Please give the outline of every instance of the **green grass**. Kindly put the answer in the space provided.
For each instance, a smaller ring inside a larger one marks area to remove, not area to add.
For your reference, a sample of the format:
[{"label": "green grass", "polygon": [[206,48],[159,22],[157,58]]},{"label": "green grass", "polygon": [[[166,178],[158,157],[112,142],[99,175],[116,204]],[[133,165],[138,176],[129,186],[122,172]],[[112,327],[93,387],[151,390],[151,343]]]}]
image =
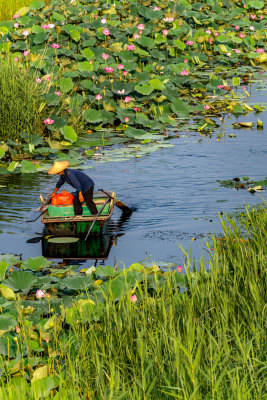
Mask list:
[{"label": "green grass", "polygon": [[21,135],[24,131],[28,134],[37,133],[42,133],[44,129],[42,121],[44,114],[44,109],[40,94],[40,88],[35,81],[36,76],[32,73],[24,69],[23,66],[15,61],[10,57],[3,59],[0,58],[0,140],[7,141],[8,139],[21,141]]},{"label": "green grass", "polygon": [[[198,272],[189,256],[185,253],[185,264],[187,279],[187,291],[182,293],[173,291],[173,275],[169,275],[165,286],[156,285],[154,290],[147,289],[148,274],[142,285],[138,284],[135,290],[138,300],[134,305],[130,300],[131,292],[117,303],[111,295],[106,298],[105,313],[97,322],[81,323],[80,317],[67,324],[63,313],[57,320],[50,334],[47,348],[31,355],[36,367],[48,362],[49,374],[54,376],[54,381],[47,381],[45,388],[51,399],[129,399],[236,400],[266,400],[267,383],[266,290],[267,275],[266,254],[267,215],[265,205],[256,209],[245,209],[238,221],[232,217],[224,217],[221,222],[225,240],[212,239],[211,259],[205,266],[203,259]],[[3,399],[41,399],[41,384],[29,383],[33,373],[26,359],[21,361],[24,368],[24,378],[11,378],[5,372],[2,377],[3,384],[1,394]],[[20,334],[24,340],[34,333],[31,327],[25,325]],[[50,393],[50,388],[60,387],[57,394],[54,388]],[[0,367],[4,369],[4,359]],[[42,358],[46,354],[49,359]],[[21,376],[20,372],[14,375]]]},{"label": "green grass", "polygon": [[31,0],[0,0],[0,21],[2,21],[11,20],[14,13],[22,7],[27,6],[30,4]]}]

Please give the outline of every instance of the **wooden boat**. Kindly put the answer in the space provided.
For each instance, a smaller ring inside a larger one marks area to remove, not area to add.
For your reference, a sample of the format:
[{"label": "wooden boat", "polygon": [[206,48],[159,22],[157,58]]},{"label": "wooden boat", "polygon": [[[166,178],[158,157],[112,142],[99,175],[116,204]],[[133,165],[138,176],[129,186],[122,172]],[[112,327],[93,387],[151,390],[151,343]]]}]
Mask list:
[{"label": "wooden boat", "polygon": [[[86,235],[95,218],[91,213],[87,205],[83,204],[83,212],[81,216],[75,216],[73,205],[62,205],[54,206],[50,205],[42,216],[42,220],[49,234],[56,236],[81,236]],[[102,208],[106,201],[110,199],[98,217],[91,231],[92,234],[100,234],[104,233],[108,221],[113,213],[114,207],[114,201],[115,193],[110,191],[108,194],[112,196],[111,200],[109,196],[99,192],[94,192],[94,201],[97,207],[98,211]]]}]

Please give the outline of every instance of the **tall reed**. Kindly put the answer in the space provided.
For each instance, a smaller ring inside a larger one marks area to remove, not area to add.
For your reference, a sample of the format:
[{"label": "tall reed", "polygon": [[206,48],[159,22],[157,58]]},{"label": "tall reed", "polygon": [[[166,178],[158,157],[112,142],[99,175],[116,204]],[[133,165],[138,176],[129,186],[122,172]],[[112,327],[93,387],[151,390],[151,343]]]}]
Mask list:
[{"label": "tall reed", "polygon": [[[233,400],[262,400],[266,398],[267,370],[266,362],[267,346],[266,324],[267,310],[266,284],[267,280],[266,250],[267,216],[265,205],[256,210],[248,209],[238,224],[233,217],[224,217],[221,221],[224,238],[219,240],[214,236],[212,240],[212,250],[207,242],[211,257],[207,266],[202,259],[198,271],[192,272],[192,261],[186,256],[187,291],[182,293],[174,289],[174,275],[169,275],[165,285],[157,284],[153,290],[148,289],[149,274],[135,290],[138,300],[134,305],[130,300],[131,292],[118,302],[111,292],[106,298],[104,317],[95,322],[85,324],[77,321],[64,330],[64,325],[58,325],[49,344],[49,371],[60,376],[59,391],[55,399],[130,399]],[[15,382],[8,379],[2,390],[2,399],[36,398],[24,380]]]},{"label": "tall reed", "polygon": [[15,12],[21,8],[30,4],[31,0],[0,0],[0,21],[4,21],[11,20]]},{"label": "tall reed", "polygon": [[0,58],[0,140],[6,141],[7,139],[20,140],[22,132],[33,133],[42,133],[44,128],[42,123],[43,113],[41,112],[43,109],[39,86],[35,81],[35,76],[24,68],[26,67],[8,56],[5,58]]}]

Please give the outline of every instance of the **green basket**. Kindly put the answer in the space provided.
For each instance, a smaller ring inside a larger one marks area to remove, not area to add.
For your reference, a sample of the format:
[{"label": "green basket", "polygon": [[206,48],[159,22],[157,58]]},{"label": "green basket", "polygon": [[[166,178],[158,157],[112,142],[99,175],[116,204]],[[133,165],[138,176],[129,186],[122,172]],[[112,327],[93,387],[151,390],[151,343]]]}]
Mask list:
[{"label": "green basket", "polygon": [[[49,217],[66,217],[75,216],[74,212],[74,208],[73,205],[63,205],[53,206],[51,204],[48,208],[48,213]],[[85,216],[91,216],[92,214],[87,205],[82,205],[83,211],[82,215]],[[109,214],[110,208],[110,203],[108,203],[104,208],[101,213],[100,215],[104,215],[105,216]],[[98,212],[104,204],[96,204]]]}]

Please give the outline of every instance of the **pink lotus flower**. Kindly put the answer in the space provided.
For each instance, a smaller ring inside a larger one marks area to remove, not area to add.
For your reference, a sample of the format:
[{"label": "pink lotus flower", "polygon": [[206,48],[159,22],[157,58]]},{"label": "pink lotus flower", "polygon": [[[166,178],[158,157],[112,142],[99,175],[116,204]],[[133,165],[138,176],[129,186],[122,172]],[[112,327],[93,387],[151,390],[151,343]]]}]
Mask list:
[{"label": "pink lotus flower", "polygon": [[52,29],[56,26],[54,24],[50,23],[49,22],[48,27],[50,29]]},{"label": "pink lotus flower", "polygon": [[237,30],[241,29],[240,28],[240,26],[236,25],[235,28]]},{"label": "pink lotus flower", "polygon": [[163,21],[166,22],[173,22],[174,20],[174,18],[170,17],[167,17],[163,18]]},{"label": "pink lotus flower", "polygon": [[12,18],[13,19],[21,18],[20,17],[20,15],[18,14],[14,14]]},{"label": "pink lotus flower", "polygon": [[186,41],[186,44],[189,45],[189,46],[194,44],[194,42],[192,41]]},{"label": "pink lotus flower", "polygon": [[256,19],[257,16],[252,14],[250,16],[251,21],[252,20]]},{"label": "pink lotus flower", "polygon": [[44,120],[43,119],[43,123],[46,125],[50,125],[54,123],[56,121],[49,119],[51,118],[48,118]]},{"label": "pink lotus flower", "polygon": [[213,43],[213,39],[212,38],[208,38],[210,39],[208,40],[211,45]]},{"label": "pink lotus flower", "polygon": [[106,24],[107,23],[107,19],[106,18],[102,18],[101,20],[101,24]]},{"label": "pink lotus flower", "polygon": [[25,49],[24,53],[23,53],[25,57],[29,55],[30,53],[30,51],[26,50]]},{"label": "pink lotus flower", "polygon": [[96,100],[100,101],[102,99],[102,95],[101,94],[97,94],[96,96]]},{"label": "pink lotus flower", "polygon": [[16,57],[15,56],[14,61],[18,62],[16,61],[19,61],[19,59],[20,58]]},{"label": "pink lotus flower", "polygon": [[241,33],[239,35],[240,38],[245,38],[247,36],[245,34]]},{"label": "pink lotus flower", "polygon": [[224,87],[224,85],[217,85],[218,90],[219,89],[223,89]]},{"label": "pink lotus flower", "polygon": [[142,30],[141,30],[138,31],[141,36],[143,32]]},{"label": "pink lotus flower", "polygon": [[15,326],[17,327],[15,329],[17,334],[19,334],[20,330],[21,330],[19,326]]},{"label": "pink lotus flower", "polygon": [[168,34],[168,30],[166,29],[165,28],[162,32],[163,36],[167,36]]},{"label": "pink lotus flower", "polygon": [[109,57],[109,55],[105,53],[102,54],[102,59],[107,60]]},{"label": "pink lotus flower", "polygon": [[230,52],[225,53],[228,54],[226,55],[230,57],[232,53]]},{"label": "pink lotus flower", "polygon": [[105,36],[109,36],[110,34],[110,32],[108,28],[105,28],[102,32]]},{"label": "pink lotus flower", "polygon": [[136,39],[140,38],[140,35],[138,33],[134,33],[133,38]]},{"label": "pink lotus flower", "polygon": [[241,52],[241,50],[239,49],[234,49],[234,50],[236,54],[240,54]]},{"label": "pink lotus flower", "polygon": [[55,93],[59,98],[61,96],[61,92],[59,91],[54,91],[54,95]]},{"label": "pink lotus flower", "polygon": [[136,107],[134,107],[134,109],[136,112],[140,111],[140,108]]},{"label": "pink lotus flower", "polygon": [[211,30],[207,30],[205,31],[207,34],[211,34],[212,33]]},{"label": "pink lotus flower", "polygon": [[266,51],[262,48],[259,48],[255,50],[257,51],[255,52],[259,53],[263,53]]},{"label": "pink lotus flower", "polygon": [[39,299],[45,297],[45,292],[39,289],[38,289],[36,293],[36,298]]},{"label": "pink lotus flower", "polygon": [[47,75],[43,77],[45,79],[43,80],[50,81],[51,81],[51,77],[48,75]]},{"label": "pink lotus flower", "polygon": [[49,26],[44,24],[45,25],[41,25],[41,28],[45,30],[48,30],[49,28]]},{"label": "pink lotus flower", "polygon": [[253,30],[254,32],[255,28],[254,26],[250,26],[249,28],[252,32]]},{"label": "pink lotus flower", "polygon": [[216,32],[213,34],[217,37],[221,34],[217,32]]},{"label": "pink lotus flower", "polygon": [[177,269],[178,272],[182,272],[182,266],[178,266]]},{"label": "pink lotus flower", "polygon": [[57,49],[61,47],[59,44],[55,43],[54,42],[51,46],[52,48]]},{"label": "pink lotus flower", "polygon": [[124,69],[124,65],[122,64],[118,64],[117,67],[119,70]]},{"label": "pink lotus flower", "polygon": [[17,28],[21,25],[19,23],[14,23],[14,28]]},{"label": "pink lotus flower", "polygon": [[130,96],[126,96],[124,100],[125,103],[129,103],[131,101],[131,97]]},{"label": "pink lotus flower", "polygon": [[186,59],[185,58],[184,63],[188,63],[188,59]]},{"label": "pink lotus flower", "polygon": [[135,294],[131,296],[130,300],[133,304],[138,300],[136,295]]},{"label": "pink lotus flower", "polygon": [[263,15],[260,15],[260,19],[262,20],[264,18]]},{"label": "pink lotus flower", "polygon": [[36,78],[35,80],[37,84],[38,82],[38,84],[42,82],[41,78]]},{"label": "pink lotus flower", "polygon": [[29,35],[29,31],[28,30],[24,30],[22,33],[23,36],[26,37]]},{"label": "pink lotus flower", "polygon": [[243,8],[247,8],[245,7],[248,5],[244,4]]},{"label": "pink lotus flower", "polygon": [[138,30],[143,30],[145,28],[144,25],[145,24],[138,24],[137,27]]},{"label": "pink lotus flower", "polygon": [[125,122],[129,122],[129,117],[125,117]]},{"label": "pink lotus flower", "polygon": [[160,11],[161,9],[161,7],[159,7],[155,6],[153,9],[153,11]]},{"label": "pink lotus flower", "polygon": [[209,105],[205,105],[204,108],[204,110],[209,110],[210,108],[210,106]]},{"label": "pink lotus flower", "polygon": [[123,90],[118,90],[118,94],[122,94],[121,95],[125,93],[125,89],[121,89]]},{"label": "pink lotus flower", "polygon": [[180,73],[180,75],[185,76],[189,75],[189,71],[185,70],[182,70]]},{"label": "pink lotus flower", "polygon": [[127,71],[123,71],[123,75],[126,76],[127,76],[128,72]]},{"label": "pink lotus flower", "polygon": [[127,48],[128,51],[135,50],[135,46],[133,45],[128,45]]},{"label": "pink lotus flower", "polygon": [[105,72],[109,73],[113,73],[114,72],[114,68],[110,67],[106,67],[104,68]]}]

